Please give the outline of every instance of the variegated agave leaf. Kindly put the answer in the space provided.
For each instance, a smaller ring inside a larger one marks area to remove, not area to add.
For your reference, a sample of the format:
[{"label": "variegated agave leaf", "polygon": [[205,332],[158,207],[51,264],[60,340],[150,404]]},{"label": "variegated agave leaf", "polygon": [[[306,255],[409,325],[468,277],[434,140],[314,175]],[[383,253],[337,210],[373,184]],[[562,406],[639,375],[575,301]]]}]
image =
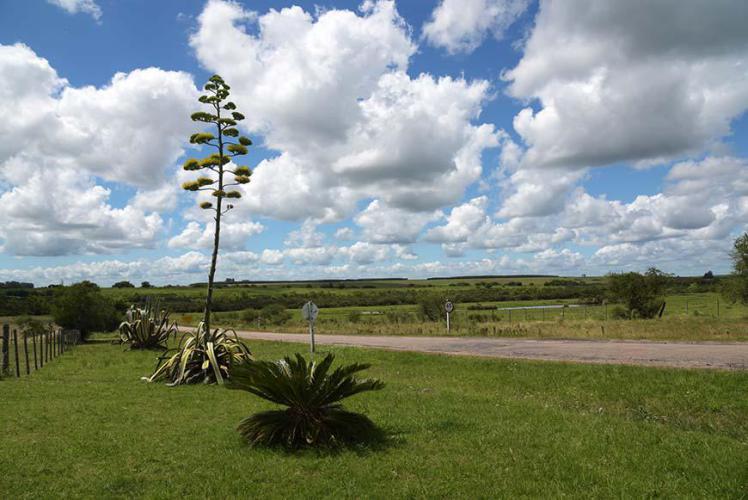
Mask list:
[{"label": "variegated agave leaf", "polygon": [[142,378],[149,382],[166,381],[168,385],[175,385],[199,383],[210,384],[214,383],[223,384],[229,376],[231,366],[236,364],[245,362],[253,359],[250,351],[246,345],[241,341],[233,330],[216,329],[211,332],[207,332],[202,321],[194,332],[189,332],[182,336],[177,347],[166,352],[163,356],[159,357],[154,373],[149,377]]},{"label": "variegated agave leaf", "polygon": [[130,349],[166,349],[170,337],[178,335],[176,322],[170,322],[168,312],[159,308],[160,302],[148,299],[144,308],[136,308],[132,305],[126,314],[127,320],[121,323],[119,327],[119,343],[128,344]]}]

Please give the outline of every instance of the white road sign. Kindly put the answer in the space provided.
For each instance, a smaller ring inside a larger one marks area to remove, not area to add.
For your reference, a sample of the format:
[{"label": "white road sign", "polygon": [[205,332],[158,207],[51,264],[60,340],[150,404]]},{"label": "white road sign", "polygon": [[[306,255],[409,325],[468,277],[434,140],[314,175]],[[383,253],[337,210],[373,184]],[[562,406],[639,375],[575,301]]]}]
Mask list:
[{"label": "white road sign", "polygon": [[445,309],[447,313],[451,313],[453,311],[454,307],[451,301],[446,301],[445,305]]},{"label": "white road sign", "polygon": [[309,321],[315,321],[317,317],[319,312],[319,308],[311,301],[307,301],[302,307],[302,316],[304,320]]}]

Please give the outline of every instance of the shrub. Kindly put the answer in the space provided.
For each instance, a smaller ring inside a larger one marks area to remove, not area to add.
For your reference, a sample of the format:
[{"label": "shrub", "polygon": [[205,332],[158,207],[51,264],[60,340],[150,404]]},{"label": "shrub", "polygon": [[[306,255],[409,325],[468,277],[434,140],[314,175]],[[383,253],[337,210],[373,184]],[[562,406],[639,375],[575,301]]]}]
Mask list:
[{"label": "shrub", "polygon": [[285,323],[291,319],[291,313],[287,311],[282,304],[271,304],[262,308],[260,312],[261,319],[268,324],[276,325],[280,325]]},{"label": "shrub", "polygon": [[149,377],[143,377],[147,382],[167,381],[167,385],[173,386],[181,384],[206,383],[222,383],[229,375],[232,366],[252,359],[251,352],[239,339],[233,330],[216,329],[211,332],[206,330],[205,325],[202,321],[195,331],[184,335],[176,348],[168,350],[163,356],[159,357],[154,373]]},{"label": "shrub", "polygon": [[615,306],[611,311],[611,319],[630,319],[631,315],[627,309],[621,306]]},{"label": "shrub", "polygon": [[608,276],[609,293],[614,302],[622,302],[625,306],[630,317],[645,318],[653,318],[660,312],[663,304],[662,295],[668,276],[654,268],[650,268],[644,275],[634,272],[612,274]]},{"label": "shrub", "polygon": [[445,315],[444,308],[444,304],[440,297],[433,296],[421,296],[418,300],[418,312],[423,320],[432,321],[440,321]]},{"label": "shrub", "polygon": [[359,323],[361,319],[361,315],[362,316],[360,311],[354,311],[356,310],[349,312],[347,318],[349,322],[354,323]]},{"label": "shrub", "polygon": [[81,339],[86,340],[92,331],[114,331],[120,323],[120,317],[113,304],[102,295],[98,286],[93,283],[86,281],[67,287],[59,288],[55,297],[52,309],[52,315],[56,323],[64,328],[80,330]]},{"label": "shrub", "polygon": [[287,357],[277,362],[259,361],[243,363],[232,368],[229,388],[247,391],[271,402],[286,406],[286,409],[265,411],[249,416],[240,422],[238,429],[243,438],[252,446],[270,446],[279,445],[289,449],[305,447],[332,447],[360,442],[377,435],[378,430],[374,423],[365,415],[345,410],[339,401],[359,393],[383,388],[384,384],[380,380],[355,378],[354,374],[368,368],[369,364],[354,364],[339,367],[330,372],[335,357],[330,353],[320,362],[308,361],[299,353],[293,358]]},{"label": "shrub", "polygon": [[177,335],[177,327],[176,322],[170,322],[168,312],[160,308],[158,301],[148,299],[144,308],[131,307],[126,313],[127,320],[119,325],[120,343],[129,344],[129,349],[153,349],[157,348],[166,349],[170,335]]},{"label": "shrub", "polygon": [[249,308],[242,311],[240,315],[241,320],[246,323],[254,323],[260,316],[260,310]]}]

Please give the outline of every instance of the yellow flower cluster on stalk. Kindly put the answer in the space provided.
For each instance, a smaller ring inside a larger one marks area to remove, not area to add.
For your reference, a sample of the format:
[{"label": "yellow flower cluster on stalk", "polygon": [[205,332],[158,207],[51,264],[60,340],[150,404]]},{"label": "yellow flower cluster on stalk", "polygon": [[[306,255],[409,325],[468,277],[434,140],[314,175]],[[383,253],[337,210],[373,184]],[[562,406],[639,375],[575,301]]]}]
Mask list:
[{"label": "yellow flower cluster on stalk", "polygon": [[[183,163],[184,171],[202,171],[203,175],[194,180],[183,183],[182,188],[188,191],[208,191],[218,200],[216,204],[206,201],[199,204],[202,209],[215,210],[219,218],[223,209],[220,202],[224,198],[240,199],[242,195],[240,191],[225,188],[249,183],[252,172],[247,166],[236,166],[233,162],[234,158],[248,154],[248,147],[252,145],[251,139],[241,135],[236,127],[238,122],[244,119],[244,115],[236,110],[236,104],[230,101],[224,102],[229,96],[230,88],[219,75],[213,75],[204,87],[206,94],[200,96],[199,101],[212,107],[212,112],[199,111],[190,115],[193,121],[215,125],[215,133],[207,132],[194,133],[190,137],[190,143],[198,145],[214,147],[217,151],[201,159],[189,158]],[[226,174],[233,175],[232,183],[225,178]],[[224,212],[232,209],[234,205],[227,205]]]}]

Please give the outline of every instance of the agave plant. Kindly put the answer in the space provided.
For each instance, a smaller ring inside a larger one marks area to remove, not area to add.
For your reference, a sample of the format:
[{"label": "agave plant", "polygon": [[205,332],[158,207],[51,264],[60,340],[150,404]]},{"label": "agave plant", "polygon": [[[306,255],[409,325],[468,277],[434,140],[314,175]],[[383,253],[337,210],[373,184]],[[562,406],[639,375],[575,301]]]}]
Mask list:
[{"label": "agave plant", "polygon": [[262,445],[267,446],[279,445],[291,449],[303,447],[331,447],[363,441],[379,433],[374,423],[365,415],[346,410],[340,405],[341,400],[362,392],[383,389],[384,383],[375,379],[357,379],[353,374],[369,368],[369,364],[353,364],[330,370],[335,357],[330,353],[320,362],[308,361],[298,353],[294,358],[287,357],[276,362],[258,361],[243,363],[232,368],[231,378],[226,387],[247,391],[271,402],[286,406],[286,409],[263,411],[250,416],[240,422],[238,429],[243,438],[252,446]]},{"label": "agave plant", "polygon": [[252,360],[251,352],[245,344],[241,342],[233,330],[216,329],[211,332],[206,329],[205,325],[202,321],[195,331],[184,334],[177,347],[169,350],[159,358],[154,373],[149,377],[142,378],[149,382],[166,380],[168,385],[172,385],[203,383],[207,384],[216,383],[222,384],[228,378],[231,366]]},{"label": "agave plant", "polygon": [[126,314],[126,320],[119,325],[120,344],[129,344],[129,349],[153,349],[157,348],[166,349],[169,338],[177,335],[177,327],[176,322],[169,322],[169,313],[159,307],[161,303],[148,299],[144,308],[130,307]]}]

